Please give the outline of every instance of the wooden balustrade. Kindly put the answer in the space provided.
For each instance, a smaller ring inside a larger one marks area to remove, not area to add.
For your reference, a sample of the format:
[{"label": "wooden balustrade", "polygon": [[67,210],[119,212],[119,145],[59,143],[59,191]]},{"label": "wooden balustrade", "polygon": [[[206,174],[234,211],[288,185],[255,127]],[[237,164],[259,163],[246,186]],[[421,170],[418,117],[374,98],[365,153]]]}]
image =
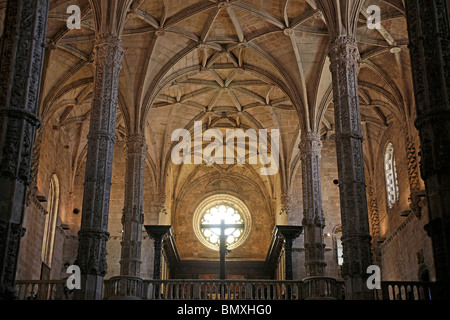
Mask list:
[{"label": "wooden balustrade", "polygon": [[144,283],[143,299],[182,300],[243,300],[247,299],[254,300],[293,300],[301,297],[302,291],[302,281],[291,281],[237,280],[145,280]]},{"label": "wooden balustrade", "polygon": [[323,299],[338,300],[342,298],[341,284],[337,282],[335,278],[321,277],[311,277],[303,279],[303,285],[304,291],[303,296],[307,299]]},{"label": "wooden balustrade", "polygon": [[67,288],[66,284],[66,280],[18,280],[15,284],[16,291],[18,300],[72,300],[74,291]]},{"label": "wooden balustrade", "polygon": [[[124,298],[128,299],[159,300],[292,300],[315,299],[345,299],[344,292],[344,282],[324,277],[315,277],[307,278],[301,281],[249,280],[146,280],[136,277],[118,276],[104,281],[103,299],[117,299]],[[18,300],[72,300],[74,291],[66,288],[66,280],[17,280],[15,286]],[[374,300],[432,300],[433,283],[427,282],[403,282],[391,281],[381,283],[381,289],[374,291]]]},{"label": "wooden balustrade", "polygon": [[432,292],[433,284],[429,282],[402,282],[390,281],[388,282],[381,282],[381,290],[375,290],[375,299],[378,300],[432,300]]},{"label": "wooden balustrade", "polygon": [[117,276],[104,281],[104,291],[103,295],[104,299],[118,299],[122,298],[133,299],[131,298],[141,299],[143,290],[143,281],[140,277],[122,276]]}]

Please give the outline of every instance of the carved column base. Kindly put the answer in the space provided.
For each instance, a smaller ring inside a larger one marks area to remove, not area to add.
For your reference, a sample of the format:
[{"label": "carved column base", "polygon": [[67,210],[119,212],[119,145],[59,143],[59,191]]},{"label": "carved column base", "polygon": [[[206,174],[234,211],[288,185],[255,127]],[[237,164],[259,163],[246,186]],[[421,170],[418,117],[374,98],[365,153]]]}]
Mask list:
[{"label": "carved column base", "polygon": [[345,280],[346,296],[346,300],[373,300],[374,296],[373,292],[368,290],[367,287],[367,283],[366,285],[367,278],[357,277],[353,277]]},{"label": "carved column base", "polygon": [[81,274],[81,282],[84,290],[75,290],[74,299],[79,300],[101,300],[103,291],[103,276],[90,274]]}]

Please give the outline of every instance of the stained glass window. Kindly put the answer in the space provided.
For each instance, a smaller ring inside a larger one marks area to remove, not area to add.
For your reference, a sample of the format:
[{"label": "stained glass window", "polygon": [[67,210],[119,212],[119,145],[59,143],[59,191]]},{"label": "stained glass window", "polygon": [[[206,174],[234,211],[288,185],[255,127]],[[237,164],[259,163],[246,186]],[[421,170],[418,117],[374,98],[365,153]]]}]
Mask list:
[{"label": "stained glass window", "polygon": [[[202,216],[200,221],[201,225],[205,225],[220,224],[223,219],[226,224],[244,224],[244,220],[242,216],[238,210],[231,206],[226,204],[220,204],[222,205],[217,205],[205,211],[204,215]],[[220,235],[221,231],[220,228],[203,228],[202,233],[206,240],[210,243],[214,245],[219,246],[220,242]],[[243,233],[243,229],[230,228],[225,229],[225,234],[227,237],[227,245],[231,245],[236,243],[241,237]]]}]

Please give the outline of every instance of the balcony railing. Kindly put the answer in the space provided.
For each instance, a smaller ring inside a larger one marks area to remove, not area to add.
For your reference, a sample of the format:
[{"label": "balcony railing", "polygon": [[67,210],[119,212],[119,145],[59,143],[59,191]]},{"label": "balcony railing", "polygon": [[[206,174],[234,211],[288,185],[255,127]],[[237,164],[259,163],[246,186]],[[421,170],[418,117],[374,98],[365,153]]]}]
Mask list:
[{"label": "balcony railing", "polygon": [[378,300],[432,300],[432,293],[433,283],[429,282],[398,282],[392,281],[390,282],[381,282],[381,290],[375,290],[375,299]]},{"label": "balcony railing", "polygon": [[[316,299],[345,299],[345,290],[344,283],[331,278],[319,277],[309,278],[299,281],[251,280],[145,280],[135,277],[118,276],[104,281],[103,299],[132,299],[155,300],[293,300]],[[22,300],[72,300],[74,291],[69,290],[66,286],[66,280],[21,280],[16,282],[17,299]],[[374,290],[374,300],[432,300],[433,283],[427,282],[382,282],[380,290]]]},{"label": "balcony railing", "polygon": [[15,282],[15,287],[18,300],[72,300],[74,291],[70,290],[66,287],[66,280],[19,280]]},{"label": "balcony railing", "polygon": [[186,300],[244,300],[248,299],[255,300],[289,300],[298,299],[302,294],[302,281],[262,281],[240,280],[190,280],[186,281],[170,280],[162,281],[148,280],[144,282],[144,294],[142,298],[152,300],[156,299],[175,300],[181,299]]},{"label": "balcony railing", "polygon": [[128,277],[114,277],[105,281],[104,299],[130,298],[134,297],[149,300],[265,300],[301,300],[312,297],[320,299],[328,298],[331,299],[339,299],[341,296],[340,288],[337,284],[336,280],[331,278],[310,278],[305,281],[285,281],[263,280],[143,280],[138,278]]}]

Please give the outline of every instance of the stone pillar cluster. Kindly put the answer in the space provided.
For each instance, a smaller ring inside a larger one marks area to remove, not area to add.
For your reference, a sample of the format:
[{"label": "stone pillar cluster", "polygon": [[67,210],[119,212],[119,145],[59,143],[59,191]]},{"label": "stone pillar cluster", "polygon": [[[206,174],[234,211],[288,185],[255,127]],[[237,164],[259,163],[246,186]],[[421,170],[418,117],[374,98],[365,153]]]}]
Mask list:
[{"label": "stone pillar cluster", "polygon": [[125,183],[125,201],[122,219],[123,229],[122,249],[121,256],[121,268],[120,275],[140,277],[142,227],[144,222],[143,208],[144,186],[144,169],[146,156],[147,146],[145,142],[145,137],[142,133],[128,136],[126,141],[127,149],[126,180]]},{"label": "stone pillar cluster", "polygon": [[331,40],[329,55],[331,64],[330,68],[332,75],[334,99],[337,155],[342,226],[343,258],[342,274],[346,282],[346,289],[349,299],[367,299],[371,296],[366,284],[368,266],[372,264],[371,253],[371,238],[369,228],[363,153],[363,137],[361,127],[357,74],[359,53],[355,36],[338,36]]},{"label": "stone pillar cluster", "polygon": [[325,223],[323,215],[321,189],[320,164],[322,144],[319,134],[310,132],[302,133],[300,147],[302,163],[302,177],[303,205],[304,211],[302,223],[304,230],[305,264],[306,272],[306,277],[318,276],[316,277],[324,276],[326,263],[325,264],[324,251],[325,247],[323,234],[323,230]]},{"label": "stone pillar cluster", "polygon": [[432,243],[436,272],[437,289],[436,296],[445,299],[449,299],[450,273],[450,141],[450,24],[448,2],[444,0],[405,0],[409,38],[409,45],[417,115],[415,125],[419,132],[421,144],[421,160],[420,164],[421,176],[425,183],[429,212],[429,222],[427,226],[428,235],[432,238]]},{"label": "stone pillar cluster", "polygon": [[161,225],[146,225],[145,228],[149,236],[153,239],[154,243],[154,260],[153,279],[157,280],[161,280],[161,271],[162,263],[161,265],[162,257],[162,252],[163,240],[166,235],[171,232],[171,226]]},{"label": "stone pillar cluster", "polygon": [[25,230],[22,226],[26,200],[27,189],[32,180],[31,167],[34,140],[36,130],[41,123],[37,117],[43,64],[49,0],[11,0],[7,2],[5,27],[1,45],[0,60],[1,69],[0,76],[0,169],[0,299],[14,298],[14,286],[20,242]]},{"label": "stone pillar cluster", "polygon": [[298,226],[288,226],[282,225],[284,226],[277,226],[278,231],[282,236],[284,240],[285,260],[285,280],[293,280],[293,261],[292,257],[293,245],[294,240],[299,237],[304,227]]},{"label": "stone pillar cluster", "polygon": [[89,135],[83,201],[81,228],[79,232],[79,245],[77,261],[82,273],[82,289],[77,292],[77,298],[82,299],[101,299],[103,279],[107,272],[106,253],[106,243],[109,237],[108,228],[108,219],[114,144],[116,139],[115,135],[119,73],[121,69],[121,61],[124,54],[120,39],[114,35],[101,34],[96,37],[94,64],[95,69],[94,86],[94,92]]},{"label": "stone pillar cluster", "polygon": [[337,157],[341,211],[343,254],[344,262],[342,268],[342,274],[345,280],[346,298],[352,300],[371,299],[372,295],[366,285],[367,273],[368,266],[372,264],[371,241],[369,226],[363,154],[363,139],[360,112],[358,84],[358,69],[359,51],[356,39],[356,32],[358,20],[364,1],[360,0],[317,0],[318,7],[322,12],[327,25],[330,36],[329,50],[330,68],[332,79]]}]

